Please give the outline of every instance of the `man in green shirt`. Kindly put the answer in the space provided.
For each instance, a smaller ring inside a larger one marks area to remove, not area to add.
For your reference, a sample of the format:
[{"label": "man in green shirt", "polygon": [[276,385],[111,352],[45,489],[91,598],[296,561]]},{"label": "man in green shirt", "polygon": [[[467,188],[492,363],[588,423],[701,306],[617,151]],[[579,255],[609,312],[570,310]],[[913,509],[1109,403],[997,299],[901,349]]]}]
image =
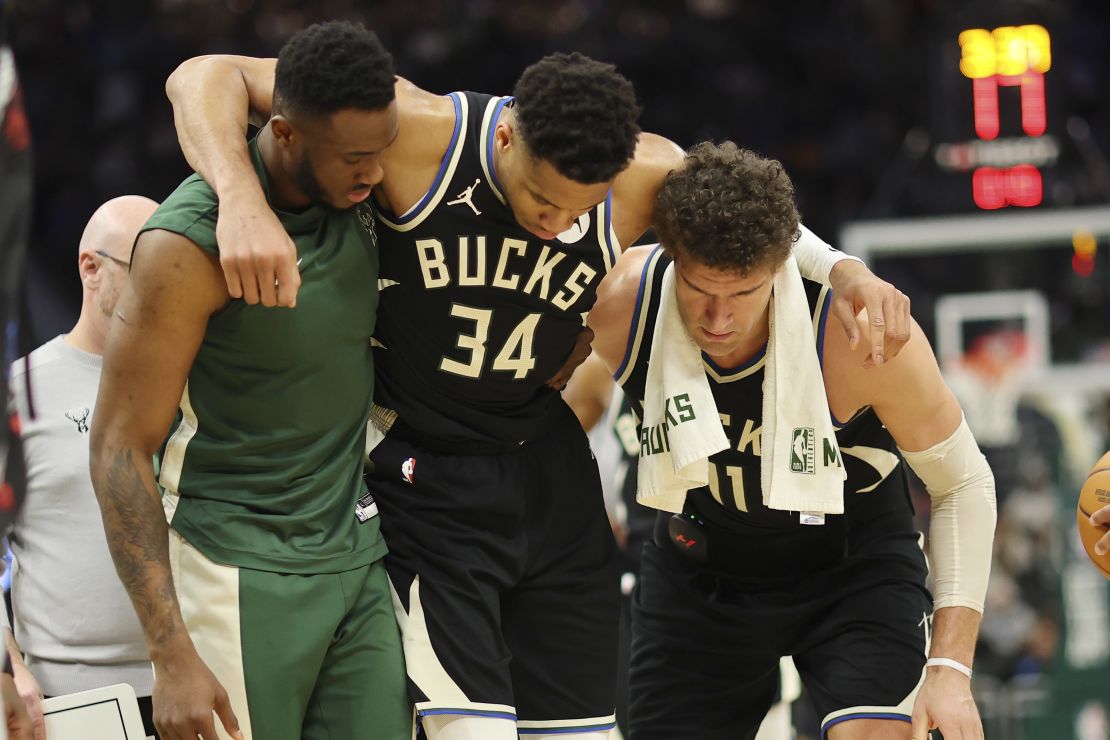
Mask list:
[{"label": "man in green shirt", "polygon": [[[387,549],[379,534],[376,506],[362,485],[361,470],[373,382],[371,346],[377,303],[378,257],[373,215],[366,200],[382,176],[381,155],[398,133],[392,61],[375,36],[360,26],[336,22],[312,26],[294,36],[279,55],[272,117],[249,146],[249,157],[270,205],[296,246],[301,282],[296,311],[273,311],[230,298],[219,265],[216,194],[199,175],[190,176],[157,210],[134,245],[130,283],[120,299],[110,332],[91,442],[92,476],[117,570],[140,617],[155,669],[154,721],[163,739],[233,737],[262,740],[411,738],[411,709],[405,693],[403,661],[388,583],[381,561]],[[157,484],[151,458],[159,457]]]}]

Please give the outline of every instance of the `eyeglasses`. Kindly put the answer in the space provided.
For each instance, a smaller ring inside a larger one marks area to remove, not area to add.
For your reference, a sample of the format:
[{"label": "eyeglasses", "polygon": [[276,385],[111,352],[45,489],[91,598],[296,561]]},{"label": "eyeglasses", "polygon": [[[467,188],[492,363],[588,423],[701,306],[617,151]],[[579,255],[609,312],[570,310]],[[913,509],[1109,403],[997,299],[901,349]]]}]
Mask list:
[{"label": "eyeglasses", "polygon": [[124,267],[129,269],[130,265],[130,261],[123,260],[113,256],[102,250],[94,250],[94,254],[110,260]]}]

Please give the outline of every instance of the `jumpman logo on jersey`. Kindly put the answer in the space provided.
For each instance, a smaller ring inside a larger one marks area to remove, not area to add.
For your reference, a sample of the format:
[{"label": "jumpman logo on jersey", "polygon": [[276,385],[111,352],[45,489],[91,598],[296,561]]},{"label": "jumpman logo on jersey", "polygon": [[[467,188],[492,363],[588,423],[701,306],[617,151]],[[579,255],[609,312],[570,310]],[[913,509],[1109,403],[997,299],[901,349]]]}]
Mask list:
[{"label": "jumpman logo on jersey", "polygon": [[455,200],[447,202],[446,205],[455,205],[464,203],[471,208],[475,215],[481,215],[482,212],[475,206],[472,200],[474,190],[481,183],[481,178],[476,178],[473,184],[460,193]]}]

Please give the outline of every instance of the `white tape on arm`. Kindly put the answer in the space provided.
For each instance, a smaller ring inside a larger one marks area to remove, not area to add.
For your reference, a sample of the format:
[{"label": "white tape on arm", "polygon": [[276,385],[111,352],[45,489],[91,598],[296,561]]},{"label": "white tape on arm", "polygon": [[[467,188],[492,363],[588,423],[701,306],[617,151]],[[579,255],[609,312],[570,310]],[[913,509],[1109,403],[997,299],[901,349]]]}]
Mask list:
[{"label": "white tape on arm", "polygon": [[799,224],[800,236],[793,249],[793,254],[803,277],[831,287],[830,274],[834,265],[843,260],[847,259],[862,262],[859,258],[849,255],[834,248],[803,225]]},{"label": "white tape on arm", "polygon": [[934,580],[935,609],[962,605],[982,613],[990,569],[996,518],[995,486],[993,474],[963,418],[951,437],[926,450],[918,452],[901,451],[907,462],[924,482],[932,500],[930,532],[930,551]]}]

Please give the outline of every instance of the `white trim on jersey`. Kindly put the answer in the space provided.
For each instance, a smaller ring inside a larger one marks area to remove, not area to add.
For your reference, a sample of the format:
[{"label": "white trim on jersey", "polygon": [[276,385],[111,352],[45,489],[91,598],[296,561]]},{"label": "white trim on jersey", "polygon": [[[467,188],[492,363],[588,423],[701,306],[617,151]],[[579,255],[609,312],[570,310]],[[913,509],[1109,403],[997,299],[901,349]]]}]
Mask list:
[{"label": "white trim on jersey", "polygon": [[602,717],[580,718],[575,719],[542,721],[534,720],[518,720],[517,726],[520,735],[548,734],[552,730],[558,730],[560,735],[569,735],[573,734],[607,732],[616,726],[615,713]]},{"label": "white trim on jersey", "polygon": [[406,232],[418,227],[434,210],[439,204],[451,183],[465,144],[468,116],[468,105],[466,97],[460,93],[452,93],[450,96],[456,104],[456,126],[452,142],[444,156],[441,171],[424,196],[417,204],[398,219],[391,218],[381,208],[377,208],[378,220],[393,231]]},{"label": "white trim on jersey", "polygon": [[749,360],[750,364],[744,364],[737,368],[728,369],[717,366],[703,353],[703,366],[708,377],[718,384],[724,384],[737,381],[750,376],[763,369],[766,363],[765,347],[754,361]]},{"label": "white trim on jersey", "polygon": [[519,740],[515,722],[511,718],[450,714],[426,714],[421,716],[420,723],[428,740]]},{"label": "white trim on jersey", "polygon": [[598,239],[602,254],[603,263],[605,267],[605,275],[612,270],[615,263],[617,253],[614,251],[615,237],[611,224],[611,205],[612,191],[610,190],[602,203],[598,204],[597,209],[598,226],[597,227]]},{"label": "white trim on jersey", "polygon": [[625,356],[621,365],[614,377],[617,384],[622,386],[628,381],[636,366],[647,322],[647,310],[650,305],[654,288],[654,274],[662,253],[662,247],[656,247],[649,256],[641,276],[641,281]]},{"label": "white trim on jersey", "polygon": [[874,484],[854,491],[858,493],[867,493],[873,491],[888,478],[891,473],[898,468],[900,461],[898,456],[884,449],[858,445],[850,447],[840,447],[840,452],[844,455],[848,455],[860,460],[875,470],[880,477]]},{"label": "white trim on jersey", "polygon": [[410,681],[429,699],[415,705],[418,714],[448,714],[488,716],[516,720],[516,711],[514,706],[476,702],[472,701],[449,674],[437,655],[429,633],[420,595],[420,580],[418,575],[413,578],[409,588],[409,606],[406,610],[391,580],[390,586],[397,622],[402,635],[407,673]]},{"label": "white trim on jersey", "polygon": [[[823,348],[824,337],[822,330],[822,321],[826,313],[826,302],[828,301],[831,290],[828,286],[822,286],[815,304],[812,317],[814,336],[817,338],[818,346]],[[823,361],[823,357],[818,359]]]},{"label": "white trim on jersey", "polygon": [[[757,358],[748,362],[752,364],[745,364],[737,368],[725,369],[715,365],[703,352],[703,362],[707,374],[715,383],[722,384],[733,382],[747,377],[764,368],[766,363],[766,346]],[[823,286],[815,303],[812,318],[814,332],[818,342],[818,347],[823,347],[823,336],[821,332],[821,325],[825,316],[825,308],[830,290],[827,286]]]},{"label": "white trim on jersey", "polygon": [[[756,361],[748,360],[752,364],[743,365],[737,368],[727,369],[717,366],[703,353],[703,362],[708,376],[718,384],[730,383],[747,377],[764,368],[766,361],[766,347],[764,347]],[[821,325],[825,316],[825,307],[830,290],[827,286],[823,286],[815,303],[812,318],[814,334],[817,340],[818,349],[823,347],[823,337]]]},{"label": "white trim on jersey", "polygon": [[176,493],[179,489],[181,475],[183,468],[187,447],[198,431],[199,423],[189,397],[189,385],[187,380],[185,385],[179,407],[182,413],[181,420],[166,444],[165,451],[161,464],[159,475],[159,484],[165,489]]},{"label": "white trim on jersey", "polygon": [[607,231],[610,244],[614,258],[614,264],[619,255],[624,252],[617,236],[615,229],[612,225],[612,206],[610,200],[608,207],[608,212],[607,216],[609,223]]},{"label": "white trim on jersey", "polygon": [[[828,713],[821,721],[821,737],[827,737],[828,730],[831,725],[856,719],[887,719],[897,721],[910,722],[917,695],[926,677],[926,669],[923,665],[918,683],[914,687],[896,706],[874,706],[862,705],[850,707]],[[925,642],[923,658],[929,654],[931,639],[929,615],[923,613],[923,619],[919,626],[923,628],[925,636]]]},{"label": "white trim on jersey", "polygon": [[[661,247],[656,247],[649,257],[644,266],[625,355],[615,377],[617,384],[623,386],[634,372],[642,347],[649,318],[648,309],[651,303],[655,286],[654,276],[660,260],[664,253]],[[762,369],[765,364],[766,358],[765,351],[748,364],[732,369],[726,369],[716,366],[702,352],[703,364],[707,376],[719,384],[733,382],[747,377]]]},{"label": "white trim on jersey", "polygon": [[491,190],[501,203],[507,205],[506,199],[500,188],[493,169],[490,154],[490,143],[496,123],[495,115],[511,97],[504,96],[491,98],[485,109],[480,130],[481,134],[479,144],[479,156],[481,167]]}]

